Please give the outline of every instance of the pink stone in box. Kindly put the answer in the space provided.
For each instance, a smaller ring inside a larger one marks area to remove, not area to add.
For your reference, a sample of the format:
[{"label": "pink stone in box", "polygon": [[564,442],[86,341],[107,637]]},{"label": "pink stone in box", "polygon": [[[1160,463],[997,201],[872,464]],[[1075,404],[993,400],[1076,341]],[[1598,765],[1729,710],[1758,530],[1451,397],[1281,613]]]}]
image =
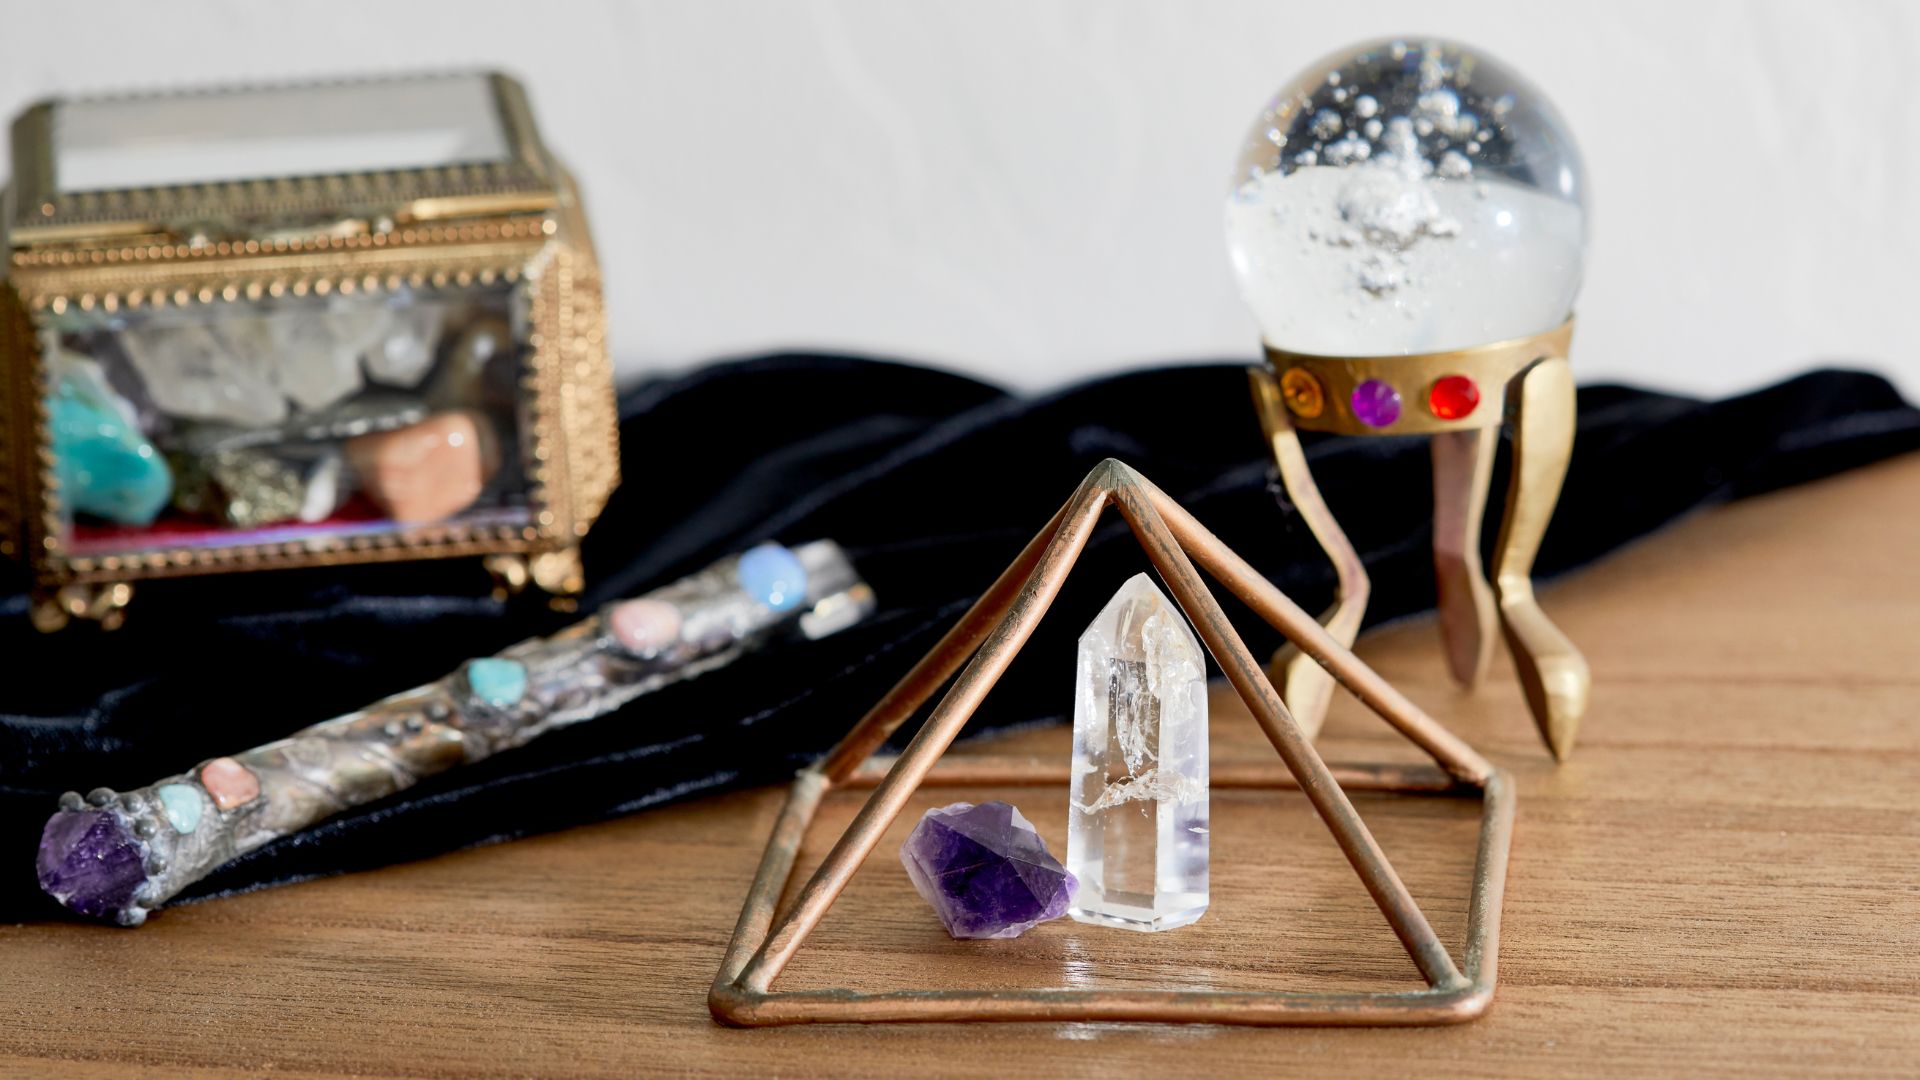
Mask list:
[{"label": "pink stone in box", "polygon": [[469,412],[445,412],[400,429],[357,436],[345,444],[346,456],[364,492],[396,522],[408,523],[437,521],[453,515],[474,503],[498,462],[481,423]]}]

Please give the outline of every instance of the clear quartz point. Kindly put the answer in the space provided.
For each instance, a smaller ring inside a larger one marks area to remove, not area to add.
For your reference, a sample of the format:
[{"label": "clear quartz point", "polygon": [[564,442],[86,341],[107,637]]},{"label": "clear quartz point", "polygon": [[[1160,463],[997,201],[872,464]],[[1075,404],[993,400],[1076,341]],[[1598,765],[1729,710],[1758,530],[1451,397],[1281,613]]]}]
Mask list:
[{"label": "clear quartz point", "polygon": [[1209,804],[1208,713],[1203,652],[1183,614],[1144,573],[1126,582],[1079,639],[1074,722],[1073,775],[1066,864],[1081,884],[1070,914],[1077,921],[1145,931],[1166,930],[1195,922],[1209,905]]}]

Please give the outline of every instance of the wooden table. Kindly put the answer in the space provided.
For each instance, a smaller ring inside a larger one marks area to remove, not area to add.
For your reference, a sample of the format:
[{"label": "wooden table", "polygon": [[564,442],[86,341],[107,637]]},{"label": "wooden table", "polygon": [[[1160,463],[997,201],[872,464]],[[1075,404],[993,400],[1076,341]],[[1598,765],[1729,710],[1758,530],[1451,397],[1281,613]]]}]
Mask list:
[{"label": "wooden table", "polygon": [[[137,932],[61,923],[0,928],[0,1072],[422,1076],[853,1075],[972,1074],[999,1077],[1439,1073],[1484,1076],[1730,1072],[1915,1075],[1920,1069],[1920,455],[1699,516],[1546,590],[1548,608],[1591,658],[1597,690],[1576,757],[1556,769],[1534,736],[1509,669],[1471,696],[1447,684],[1429,620],[1396,626],[1367,638],[1361,655],[1518,778],[1519,807],[1496,1005],[1483,1021],[1447,1029],[1305,1030],[1069,1024],[721,1029],[709,1020],[704,998],[780,796],[771,790],[734,794],[552,836],[165,912]],[[1216,792],[1213,909],[1195,927],[1156,936],[1052,923],[1014,942],[954,943],[944,936],[894,860],[905,817],[797,958],[781,986],[1040,985],[1371,989],[1416,986],[1415,971],[1297,792]],[[1364,795],[1355,801],[1446,941],[1461,941],[1477,803]],[[1406,757],[1382,722],[1342,699],[1320,744],[1330,761]],[[1215,761],[1272,757],[1234,698],[1215,694]],[[986,790],[942,797],[1016,797],[1058,852],[1064,843],[1064,798]],[[1054,728],[954,751],[1065,754],[1066,732]],[[801,861],[817,860],[857,803],[831,796]]]}]

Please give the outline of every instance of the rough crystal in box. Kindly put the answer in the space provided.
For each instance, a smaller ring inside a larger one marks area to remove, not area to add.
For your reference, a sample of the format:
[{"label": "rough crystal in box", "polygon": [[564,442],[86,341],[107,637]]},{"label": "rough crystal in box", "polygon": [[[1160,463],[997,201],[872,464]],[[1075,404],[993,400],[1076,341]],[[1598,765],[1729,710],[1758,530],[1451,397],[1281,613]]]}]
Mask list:
[{"label": "rough crystal in box", "polygon": [[1017,937],[1040,922],[1057,918],[1067,910],[1077,883],[1051,854],[1029,821],[1012,805],[996,801],[975,805],[962,802],[927,811],[901,849],[900,858],[918,894],[930,904],[954,939]]},{"label": "rough crystal in box", "polygon": [[1209,765],[1204,653],[1181,612],[1144,573],[1127,581],[1082,635],[1079,641],[1067,866],[1082,884],[1070,915],[1078,921],[1145,931],[1172,929],[1196,921],[1209,905]]},{"label": "rough crystal in box", "polygon": [[129,328],[120,338],[129,360],[142,379],[145,388],[160,410],[175,418],[226,422],[246,426],[260,426],[285,420],[289,412],[287,399],[275,382],[273,354],[250,350],[238,353],[226,339],[200,324]]},{"label": "rough crystal in box", "polygon": [[[419,386],[432,368],[445,312],[440,304],[414,304],[384,312],[383,333],[365,344],[364,361],[368,377],[384,385],[411,388]],[[473,404],[470,399],[462,404]]]},{"label": "rough crystal in box", "polygon": [[[266,320],[231,320],[236,325],[226,328],[231,340],[240,340],[232,334],[249,321],[259,327],[246,338],[248,347],[266,349],[274,359],[275,385],[303,411],[310,412],[328,408],[362,389],[360,353],[367,343],[368,331],[362,324],[379,315],[378,308],[360,314],[299,310],[279,311]],[[377,323],[370,332],[376,338],[380,332]]]}]

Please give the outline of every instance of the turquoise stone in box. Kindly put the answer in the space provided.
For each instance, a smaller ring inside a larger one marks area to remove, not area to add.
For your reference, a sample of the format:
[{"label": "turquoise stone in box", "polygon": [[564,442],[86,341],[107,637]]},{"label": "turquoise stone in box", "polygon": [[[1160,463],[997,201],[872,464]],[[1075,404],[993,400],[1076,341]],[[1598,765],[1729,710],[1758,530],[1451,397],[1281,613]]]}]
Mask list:
[{"label": "turquoise stone in box", "polygon": [[517,661],[498,658],[483,658],[469,662],[466,673],[469,686],[477,698],[489,705],[502,708],[517,704],[524,696],[528,686],[528,675],[525,666]]},{"label": "turquoise stone in box", "polygon": [[124,525],[150,525],[168,502],[173,490],[173,477],[165,460],[117,405],[111,391],[87,368],[75,365],[61,375],[50,400],[50,430],[61,496],[69,511],[88,513]]},{"label": "turquoise stone in box", "polygon": [[200,822],[204,811],[204,800],[199,790],[192,785],[183,783],[162,785],[156,792],[168,821],[177,833],[185,834],[193,832]]},{"label": "turquoise stone in box", "polygon": [[790,550],[778,544],[768,543],[753,547],[740,556],[737,573],[741,587],[750,595],[776,612],[793,611],[805,602],[807,593],[807,575],[803,564]]}]

